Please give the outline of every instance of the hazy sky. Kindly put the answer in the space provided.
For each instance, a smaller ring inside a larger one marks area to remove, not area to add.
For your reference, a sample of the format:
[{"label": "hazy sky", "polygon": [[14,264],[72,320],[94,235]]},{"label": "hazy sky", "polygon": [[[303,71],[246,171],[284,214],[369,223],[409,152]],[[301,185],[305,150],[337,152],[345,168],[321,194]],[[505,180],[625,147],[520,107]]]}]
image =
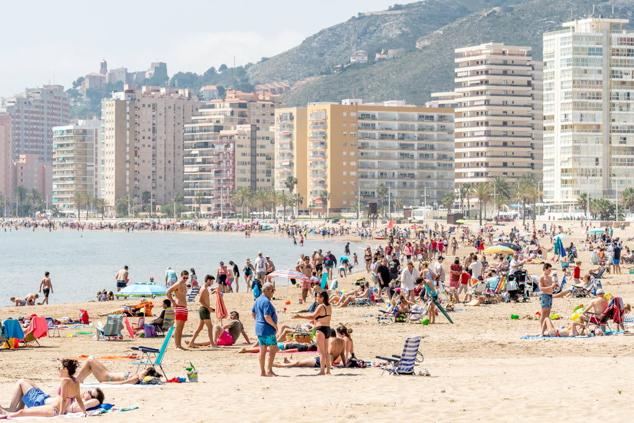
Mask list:
[{"label": "hazy sky", "polygon": [[75,78],[86,73],[98,71],[99,60],[106,58],[110,68],[125,66],[130,70],[145,70],[151,61],[167,61],[170,76],[177,71],[194,71],[200,73],[210,67],[224,63],[231,64],[235,55],[237,65],[256,61],[263,56],[271,56],[296,45],[306,37],[324,28],[346,20],[360,11],[382,10],[392,4],[410,2],[393,0],[197,0],[111,0],[107,1],[47,0],[3,1],[0,22],[0,96],[9,96],[29,87],[50,83],[70,84]]}]

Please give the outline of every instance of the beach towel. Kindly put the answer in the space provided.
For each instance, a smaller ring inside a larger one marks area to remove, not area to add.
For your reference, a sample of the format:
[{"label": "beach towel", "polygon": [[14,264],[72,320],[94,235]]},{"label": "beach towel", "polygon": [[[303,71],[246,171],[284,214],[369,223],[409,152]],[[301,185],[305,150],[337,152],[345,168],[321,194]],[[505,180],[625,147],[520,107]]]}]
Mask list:
[{"label": "beach towel", "polygon": [[24,338],[24,333],[18,321],[13,319],[8,319],[3,321],[3,333],[4,337],[8,339],[13,338],[20,340]]},{"label": "beach towel", "polygon": [[219,319],[223,319],[227,317],[228,313],[223,299],[223,295],[218,288],[217,290],[216,288],[216,305],[215,309],[216,317]]},{"label": "beach towel", "polygon": [[125,317],[124,320],[124,325],[130,337],[134,339],[135,337],[135,333],[129,320],[128,317]]}]

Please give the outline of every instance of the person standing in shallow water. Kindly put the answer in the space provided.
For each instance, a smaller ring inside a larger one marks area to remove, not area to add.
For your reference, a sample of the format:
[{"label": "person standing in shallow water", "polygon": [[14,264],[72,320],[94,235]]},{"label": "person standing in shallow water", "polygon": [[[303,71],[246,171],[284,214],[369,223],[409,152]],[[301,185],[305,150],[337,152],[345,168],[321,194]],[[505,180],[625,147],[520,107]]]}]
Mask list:
[{"label": "person standing in shallow water", "polygon": [[44,297],[42,301],[43,302],[38,303],[41,305],[45,304],[49,305],[49,296],[52,292],[53,294],[53,289],[52,282],[50,278],[50,274],[47,270],[44,275],[43,279],[41,281],[39,291],[41,293],[43,293]]}]

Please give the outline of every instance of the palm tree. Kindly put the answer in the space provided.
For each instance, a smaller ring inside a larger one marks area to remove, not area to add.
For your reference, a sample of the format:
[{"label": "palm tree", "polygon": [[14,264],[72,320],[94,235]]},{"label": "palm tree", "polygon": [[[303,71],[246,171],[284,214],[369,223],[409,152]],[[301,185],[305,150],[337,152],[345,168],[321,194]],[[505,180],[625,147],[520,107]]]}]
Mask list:
[{"label": "palm tree", "polygon": [[329,210],[329,203],[328,205],[330,195],[328,191],[327,190],[323,190],[320,195],[321,202],[324,209],[325,210],[326,218],[328,218]]},{"label": "palm tree", "polygon": [[296,177],[292,176],[288,176],[284,182],[284,184],[286,188],[289,192],[291,194],[293,193],[296,185],[297,185],[298,181]]},{"label": "palm tree", "polygon": [[482,183],[477,183],[472,186],[472,193],[477,199],[479,203],[479,222],[480,226],[482,225],[483,215],[483,209],[486,216],[486,203],[490,200],[491,196],[491,186],[489,183],[481,182]]},{"label": "palm tree", "polygon": [[448,213],[450,212],[454,202],[455,198],[454,199],[455,196],[453,192],[447,192],[442,198],[441,200],[441,204],[446,208]]},{"label": "palm tree", "polygon": [[286,220],[286,210],[289,205],[292,204],[293,200],[293,196],[283,191],[278,193],[277,192],[278,203],[282,205],[283,209],[283,220]]},{"label": "palm tree", "polygon": [[539,182],[533,174],[521,177],[517,185],[517,198],[521,201],[523,213],[522,221],[525,225],[526,209],[526,204],[528,203],[532,205],[533,213],[533,224],[535,224],[536,216],[536,208],[535,206],[537,202],[541,197],[541,191],[539,188]]},{"label": "palm tree", "polygon": [[76,193],[75,191],[73,198],[74,204],[77,210],[77,216],[79,222],[81,219],[81,210],[84,203],[84,194],[81,192],[77,191]]},{"label": "palm tree", "polygon": [[241,214],[243,220],[245,216],[245,207],[251,199],[251,192],[249,188],[245,187],[239,187],[232,195],[232,202],[237,206],[241,208]]},{"label": "palm tree", "polygon": [[468,202],[468,197],[470,190],[469,184],[462,184],[459,188],[458,190],[460,211],[464,214],[464,206],[465,198]]},{"label": "palm tree", "polygon": [[629,187],[623,190],[622,195],[621,193],[623,207],[631,212],[632,211],[634,210],[634,188]]},{"label": "palm tree", "polygon": [[104,218],[106,203],[104,199],[100,198],[95,198],[94,200],[94,204],[95,210],[99,212],[102,220]]},{"label": "palm tree", "polygon": [[512,197],[512,190],[510,185],[504,178],[500,177],[495,177],[491,182],[495,205],[498,213],[500,208],[508,203],[508,202]]},{"label": "palm tree", "polygon": [[385,198],[387,195],[389,191],[388,187],[384,184],[382,183],[377,187],[376,194],[377,192],[377,197],[380,201],[381,209],[385,215],[385,210],[384,206]]},{"label": "palm tree", "polygon": [[304,200],[303,196],[299,193],[295,193],[293,196],[293,200],[296,206],[296,216],[300,214],[299,213],[300,206],[303,202]]},{"label": "palm tree", "polygon": [[587,193],[580,193],[578,197],[577,198],[577,205],[580,209],[584,210],[585,216],[587,219],[588,217],[589,197]]}]

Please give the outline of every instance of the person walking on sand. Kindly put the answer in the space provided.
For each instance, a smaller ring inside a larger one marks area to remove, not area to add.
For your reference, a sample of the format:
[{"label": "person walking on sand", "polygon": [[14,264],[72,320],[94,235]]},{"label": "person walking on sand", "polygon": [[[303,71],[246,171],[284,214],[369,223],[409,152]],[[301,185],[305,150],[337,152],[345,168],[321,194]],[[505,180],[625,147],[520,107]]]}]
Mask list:
[{"label": "person walking on sand", "polygon": [[[272,370],[275,357],[278,350],[276,337],[278,329],[276,309],[271,302],[275,289],[272,283],[266,282],[262,288],[262,294],[256,300],[252,308],[252,315],[255,321],[255,328],[256,334],[260,348],[258,357],[260,366],[261,376],[277,376]],[[265,364],[267,352],[269,353],[269,361]]]},{"label": "person walking on sand", "polygon": [[174,336],[176,348],[182,350],[187,350],[182,345],[182,337],[184,326],[188,318],[188,312],[186,299],[187,291],[187,281],[189,278],[189,272],[186,270],[182,270],[180,279],[168,289],[166,296],[171,302],[173,304],[175,316],[175,329]]},{"label": "person walking on sand", "polygon": [[213,325],[211,319],[211,313],[216,311],[210,306],[210,288],[216,278],[210,275],[206,275],[203,287],[199,295],[199,304],[200,302],[199,315],[200,321],[189,343],[189,347],[196,347],[204,344],[196,344],[195,342],[197,337],[205,326],[207,327],[209,339],[209,345],[215,346],[213,335]]},{"label": "person walking on sand", "polygon": [[39,292],[43,293],[44,297],[39,304],[41,305],[45,304],[49,305],[49,294],[53,293],[53,289],[52,282],[50,278],[50,274],[47,270],[44,275],[44,276],[40,283]]},{"label": "person walking on sand", "polygon": [[172,266],[168,266],[165,273],[165,285],[168,289],[169,288],[177,282],[178,278],[177,273],[170,267]]},{"label": "person walking on sand", "polygon": [[540,316],[540,325],[541,335],[544,336],[545,332],[545,328],[544,321],[550,318],[550,312],[552,307],[553,291],[557,285],[553,281],[551,276],[552,266],[549,262],[543,265],[543,274],[539,281],[539,288],[541,293],[540,298],[541,309]]},{"label": "person walking on sand", "polygon": [[126,265],[118,271],[115,275],[116,285],[117,292],[126,287],[129,281],[129,270],[127,265]]}]

